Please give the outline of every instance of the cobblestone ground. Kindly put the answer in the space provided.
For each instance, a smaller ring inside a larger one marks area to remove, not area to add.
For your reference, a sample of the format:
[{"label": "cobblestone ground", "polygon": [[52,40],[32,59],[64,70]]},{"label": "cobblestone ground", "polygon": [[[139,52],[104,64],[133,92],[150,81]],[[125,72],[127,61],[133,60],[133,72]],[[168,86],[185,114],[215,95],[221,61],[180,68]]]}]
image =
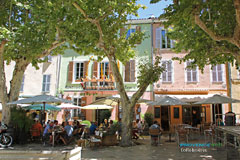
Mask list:
[{"label": "cobblestone ground", "polygon": [[[137,145],[130,147],[124,147],[116,146],[106,147],[84,148],[82,152],[82,159],[85,160],[239,160],[239,156],[238,158],[235,152],[229,149],[225,149],[224,147],[220,147],[216,148],[212,147],[206,148],[207,152],[196,152],[192,153],[186,152],[181,152],[181,149],[177,146],[176,142],[172,142],[170,143],[164,141],[167,139],[166,137],[161,140],[162,144],[162,145],[155,146],[151,146],[149,137],[145,137],[145,139],[143,140],[138,140],[139,145]],[[194,142],[192,143],[196,143],[198,142]],[[191,143],[193,142],[188,142]]]}]

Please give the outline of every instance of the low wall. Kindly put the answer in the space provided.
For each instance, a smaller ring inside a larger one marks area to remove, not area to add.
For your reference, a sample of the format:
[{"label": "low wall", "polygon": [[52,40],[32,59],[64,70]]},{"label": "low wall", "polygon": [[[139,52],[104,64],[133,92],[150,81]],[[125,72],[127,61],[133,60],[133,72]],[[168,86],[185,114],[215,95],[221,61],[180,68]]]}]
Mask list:
[{"label": "low wall", "polygon": [[81,152],[82,148],[81,147],[77,147],[77,148],[67,151],[35,151],[31,150],[27,151],[21,150],[0,150],[0,159],[3,160],[81,160]]}]

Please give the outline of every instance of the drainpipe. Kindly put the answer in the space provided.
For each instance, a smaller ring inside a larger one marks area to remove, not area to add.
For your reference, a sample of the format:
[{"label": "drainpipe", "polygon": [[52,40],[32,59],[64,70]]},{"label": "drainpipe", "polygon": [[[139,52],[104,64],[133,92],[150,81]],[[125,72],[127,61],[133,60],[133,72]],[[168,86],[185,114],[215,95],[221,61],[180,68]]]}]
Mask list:
[{"label": "drainpipe", "polygon": [[[231,75],[231,67],[229,61],[227,64],[227,84],[228,82],[227,87],[228,85],[227,90],[227,94],[231,99],[232,97],[232,90]],[[232,111],[232,103],[229,103],[228,108],[229,111]]]},{"label": "drainpipe", "polygon": [[56,94],[59,94],[59,83],[60,79],[59,81],[60,77],[60,72],[61,68],[60,70],[61,64],[61,55],[58,55],[57,64],[57,71],[56,69],[57,74],[56,72],[57,76],[55,77],[57,77],[56,84]]},{"label": "drainpipe", "polygon": [[[153,56],[154,52],[153,41],[153,30],[154,18],[152,18],[151,27],[151,62],[153,65]],[[152,97],[153,99],[151,100],[155,100],[154,86],[154,82],[152,85]]]}]

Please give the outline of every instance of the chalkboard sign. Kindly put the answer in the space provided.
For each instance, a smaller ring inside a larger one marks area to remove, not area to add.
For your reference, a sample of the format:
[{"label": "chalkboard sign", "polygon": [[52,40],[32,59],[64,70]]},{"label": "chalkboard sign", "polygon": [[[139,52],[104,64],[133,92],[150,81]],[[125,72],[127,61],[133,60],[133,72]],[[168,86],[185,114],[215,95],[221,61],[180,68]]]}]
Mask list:
[{"label": "chalkboard sign", "polygon": [[175,107],[174,108],[174,118],[179,118],[179,108]]}]

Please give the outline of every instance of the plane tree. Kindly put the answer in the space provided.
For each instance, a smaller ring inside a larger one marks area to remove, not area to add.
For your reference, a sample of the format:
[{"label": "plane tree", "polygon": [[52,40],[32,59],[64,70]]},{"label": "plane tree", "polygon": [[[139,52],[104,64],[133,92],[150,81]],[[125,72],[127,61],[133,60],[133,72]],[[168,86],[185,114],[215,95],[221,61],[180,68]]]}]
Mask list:
[{"label": "plane tree", "polygon": [[[50,54],[56,54],[52,51],[64,43],[64,39],[61,39],[60,35],[57,28],[57,18],[51,16],[53,11],[52,4],[50,1],[24,0],[11,0],[7,1],[0,1],[0,70],[0,101],[2,104],[2,121],[7,124],[9,123],[11,114],[10,111],[10,107],[6,105],[8,102],[17,100],[19,96],[19,93],[24,73],[28,65],[31,64],[37,68],[39,68],[37,64],[44,61],[42,58]],[[10,83],[10,87],[8,89],[7,87],[5,66],[11,62],[15,64],[13,72]],[[60,49],[56,52],[59,53]]]},{"label": "plane tree", "polygon": [[[79,1],[70,0],[68,1],[62,1],[62,9],[54,13],[63,18],[58,25],[61,33],[69,43],[70,47],[80,54],[89,55],[95,55],[99,61],[105,57],[107,57],[111,66],[113,75],[116,83],[117,89],[121,97],[122,115],[122,135],[121,146],[128,146],[132,145],[131,137],[132,135],[132,124],[134,107],[137,101],[143,94],[148,86],[158,80],[163,68],[159,66],[160,60],[158,56],[152,65],[151,60],[140,63],[138,67],[139,69],[139,76],[137,77],[138,89],[132,97],[131,99],[127,96],[127,92],[124,86],[124,82],[117,65],[118,60],[125,64],[129,59],[134,57],[135,53],[134,49],[137,43],[140,43],[144,37],[144,33],[137,31],[126,39],[127,23],[127,19],[128,15],[137,15],[137,12],[141,5],[136,5],[136,0],[119,0],[115,1],[103,0],[77,0]],[[120,37],[120,30],[123,31]],[[124,32],[124,28],[126,28]]]}]

